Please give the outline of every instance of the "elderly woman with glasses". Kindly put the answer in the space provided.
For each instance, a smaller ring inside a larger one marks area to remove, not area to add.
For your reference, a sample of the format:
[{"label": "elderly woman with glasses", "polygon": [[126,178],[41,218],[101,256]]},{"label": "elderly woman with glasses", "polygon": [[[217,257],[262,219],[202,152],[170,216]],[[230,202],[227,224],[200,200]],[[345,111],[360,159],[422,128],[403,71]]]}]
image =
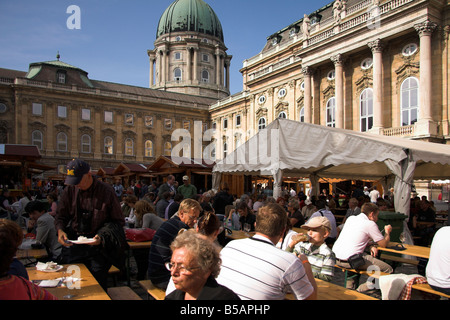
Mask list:
[{"label": "elderly woman with glasses", "polygon": [[221,262],[219,250],[213,243],[204,236],[191,230],[187,230],[179,234],[171,245],[172,255],[170,262],[166,263],[166,267],[170,270],[173,282],[175,286],[176,290],[166,296],[166,300],[239,300],[239,297],[232,291],[224,286],[218,284],[215,279],[219,275]]}]

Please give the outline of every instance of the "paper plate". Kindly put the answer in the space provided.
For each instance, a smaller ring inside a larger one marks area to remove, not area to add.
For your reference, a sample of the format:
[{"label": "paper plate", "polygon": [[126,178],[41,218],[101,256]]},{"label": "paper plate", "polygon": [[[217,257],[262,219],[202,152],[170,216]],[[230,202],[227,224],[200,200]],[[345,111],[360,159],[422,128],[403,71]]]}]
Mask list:
[{"label": "paper plate", "polygon": [[70,240],[71,243],[76,244],[87,244],[94,243],[96,240],[93,238],[87,238],[89,239],[79,240]]},{"label": "paper plate", "polygon": [[58,265],[54,268],[50,269],[44,268],[46,269],[42,268],[43,269],[37,268],[38,271],[47,272],[56,272],[60,271],[63,267],[62,265]]}]

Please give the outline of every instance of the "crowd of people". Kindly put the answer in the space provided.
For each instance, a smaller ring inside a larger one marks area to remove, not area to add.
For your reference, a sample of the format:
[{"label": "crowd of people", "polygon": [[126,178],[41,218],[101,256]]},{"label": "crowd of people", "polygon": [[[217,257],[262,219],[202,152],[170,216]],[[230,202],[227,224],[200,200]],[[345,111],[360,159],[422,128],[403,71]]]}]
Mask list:
[{"label": "crowd of people", "polygon": [[[107,288],[107,273],[112,264],[125,271],[125,251],[129,249],[125,233],[126,228],[149,228],[155,230],[150,249],[132,250],[138,270],[137,279],[149,278],[154,285],[166,291],[166,299],[259,299],[263,300],[284,299],[287,293],[291,293],[298,299],[317,299],[316,279],[332,281],[336,264],[346,268],[365,269],[374,265],[384,272],[393,273],[392,267],[378,258],[378,247],[385,247],[389,243],[392,227],[387,224],[381,232],[376,223],[380,212],[391,206],[393,193],[382,199],[378,190],[353,189],[351,195],[342,203],[325,192],[317,197],[296,194],[294,190],[285,190],[277,200],[266,192],[238,195],[232,195],[225,183],[217,193],[209,191],[200,195],[188,176],[183,176],[180,186],[173,175],[168,175],[162,185],[152,183],[148,185],[138,182],[125,189],[118,181],[111,185],[93,177],[89,163],[75,158],[67,166],[66,188],[49,192],[47,205],[27,195],[23,197],[21,212],[14,211],[0,221],[0,249],[2,258],[0,272],[0,298],[25,299],[27,290],[37,299],[54,299],[53,295],[27,281],[26,270],[14,256],[22,240],[17,234],[24,231],[34,233],[37,241],[48,251],[48,259],[60,263],[84,263],[102,287]],[[421,222],[432,222],[432,210],[427,199],[413,199],[410,223],[413,234],[418,234],[431,243],[435,231],[432,226]],[[433,262],[427,274],[436,289],[449,290],[450,282],[447,276],[442,279],[443,269],[448,270],[450,266]],[[238,240],[230,240],[226,235],[227,229],[254,232],[254,236]],[[342,224],[337,223],[333,212],[336,208],[347,209]],[[448,254],[449,247],[440,241],[439,246],[439,259]],[[72,242],[81,236],[92,239],[91,243],[78,245]],[[363,284],[357,289],[350,279],[346,286],[362,292],[368,289]],[[307,234],[298,233],[292,228],[302,228]],[[14,295],[7,296],[12,287],[16,290]]]}]

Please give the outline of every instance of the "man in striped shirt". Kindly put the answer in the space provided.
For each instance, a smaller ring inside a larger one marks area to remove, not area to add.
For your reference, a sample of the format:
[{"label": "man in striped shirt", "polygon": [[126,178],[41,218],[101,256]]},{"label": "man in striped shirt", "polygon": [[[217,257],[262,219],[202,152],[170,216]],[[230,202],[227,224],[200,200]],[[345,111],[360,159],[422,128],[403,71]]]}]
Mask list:
[{"label": "man in striped shirt", "polygon": [[279,300],[284,299],[286,294],[291,292],[299,300],[316,299],[317,289],[308,260],[302,261],[292,254],[277,248],[275,245],[284,233],[287,223],[287,214],[279,204],[271,203],[259,209],[256,221],[256,235],[251,238],[231,241],[221,250],[222,267],[217,281],[235,292],[242,299],[267,300]]}]

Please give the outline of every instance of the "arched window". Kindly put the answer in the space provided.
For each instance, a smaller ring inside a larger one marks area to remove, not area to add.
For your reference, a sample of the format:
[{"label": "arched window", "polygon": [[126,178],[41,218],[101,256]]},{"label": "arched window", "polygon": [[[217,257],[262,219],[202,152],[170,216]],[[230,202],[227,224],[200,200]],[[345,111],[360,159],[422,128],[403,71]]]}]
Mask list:
[{"label": "arched window", "polygon": [[31,144],[37,146],[39,150],[43,150],[43,135],[41,131],[37,130],[36,130],[32,132],[32,140]]},{"label": "arched window", "polygon": [[171,156],[172,148],[172,144],[169,142],[165,142],[164,145],[164,155],[167,156]]},{"label": "arched window", "polygon": [[305,110],[303,106],[300,110],[299,115],[299,121],[301,122],[305,122]]},{"label": "arched window", "polygon": [[279,113],[278,118],[282,118],[287,119],[287,115],[285,111],[283,111]]},{"label": "arched window", "polygon": [[108,136],[104,138],[104,153],[107,154],[112,155],[113,153],[113,138]]},{"label": "arched window", "polygon": [[414,124],[418,120],[419,108],[419,82],[417,78],[413,77],[409,77],[402,83],[401,88],[401,125],[405,126]]},{"label": "arched window", "polygon": [[133,139],[129,138],[125,140],[125,155],[128,156],[133,156],[134,154],[134,143]]},{"label": "arched window", "polygon": [[263,117],[261,117],[258,122],[258,129],[261,130],[265,128],[266,126],[266,119]]},{"label": "arched window", "polygon": [[372,88],[368,88],[364,90],[363,90],[360,96],[360,128],[361,132],[365,132],[370,130],[372,128],[373,124],[373,90]]},{"label": "arched window", "polygon": [[153,142],[151,140],[147,140],[146,139],[144,148],[145,150],[145,157],[153,157]]},{"label": "arched window", "polygon": [[223,145],[223,158],[225,158],[227,156],[228,152],[228,146],[227,142],[224,142]]},{"label": "arched window", "polygon": [[201,75],[202,81],[202,82],[209,83],[209,72],[207,70],[203,70]]},{"label": "arched window", "polygon": [[67,150],[67,136],[64,132],[60,132],[57,134],[56,141],[57,147],[57,151],[64,152],[68,151]]},{"label": "arched window", "polygon": [[335,112],[336,104],[335,97],[331,97],[333,98],[329,99],[326,105],[326,126],[333,127],[335,127]]},{"label": "arched window", "polygon": [[81,136],[81,152],[84,153],[91,153],[91,139],[90,135],[86,134],[85,134]]},{"label": "arched window", "polygon": [[182,81],[182,72],[180,68],[176,68],[174,71],[174,81],[178,82]]}]

